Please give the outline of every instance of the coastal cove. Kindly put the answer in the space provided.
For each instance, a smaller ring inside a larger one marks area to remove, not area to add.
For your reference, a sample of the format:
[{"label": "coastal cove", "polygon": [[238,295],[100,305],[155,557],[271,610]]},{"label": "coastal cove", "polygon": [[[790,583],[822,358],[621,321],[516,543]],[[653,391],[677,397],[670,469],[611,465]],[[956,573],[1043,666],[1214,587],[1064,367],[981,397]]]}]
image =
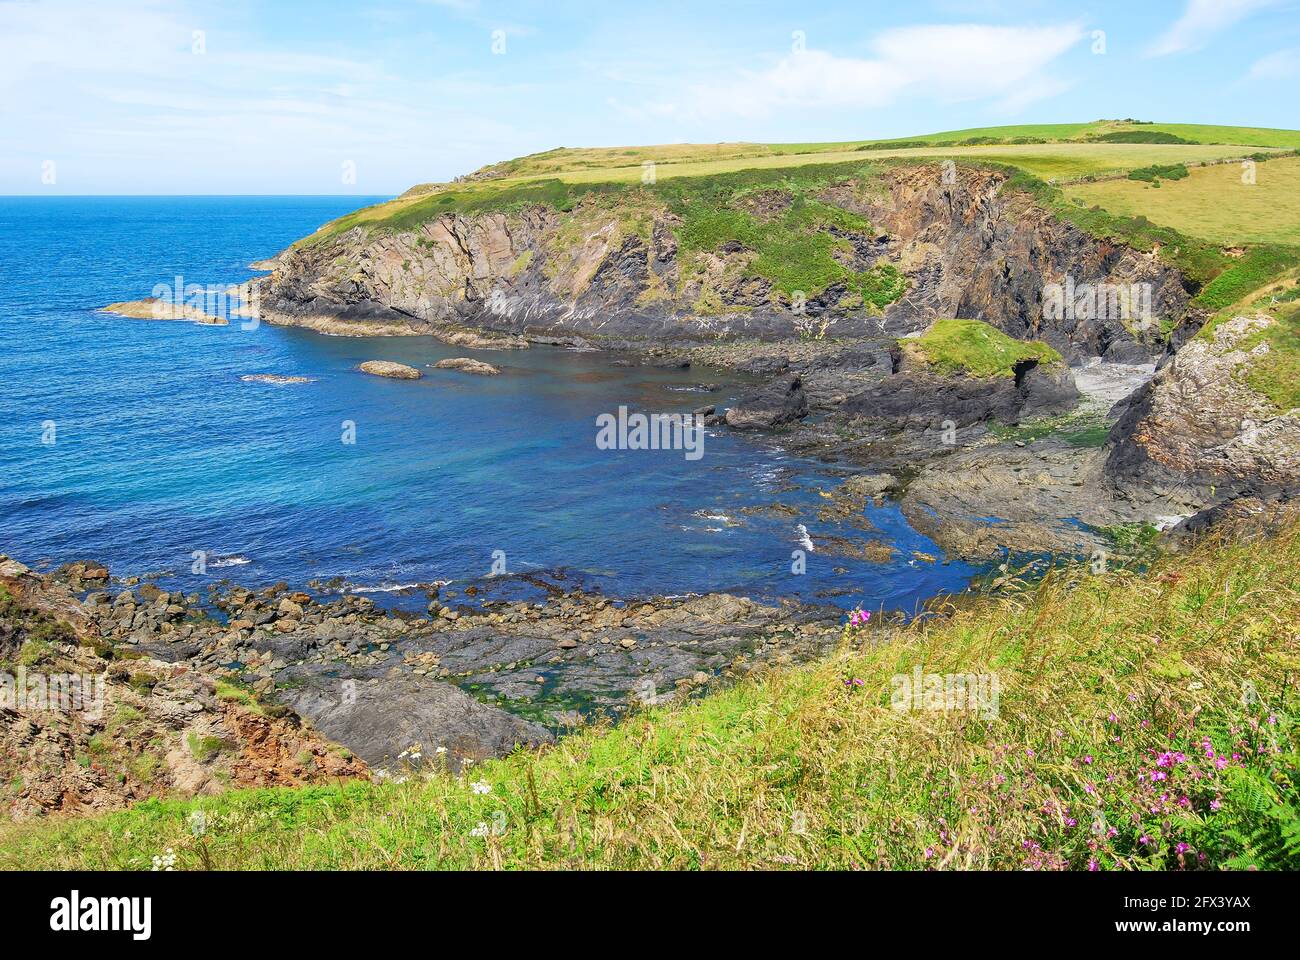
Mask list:
[{"label": "coastal cove", "polygon": [[[130,319],[99,311],[107,303],[145,297],[159,283],[237,284],[256,275],[246,267],[368,198],[199,198],[10,199],[0,200],[0,258],[8,281],[0,292],[0,322],[8,347],[0,358],[7,394],[0,434],[0,525],[3,551],[41,569],[84,558],[108,564],[115,576],[149,576],[165,589],[189,592],[226,577],[251,587],[282,581],[293,587],[367,593],[381,605],[422,611],[427,598],[409,585],[482,580],[503,555],[506,573],[535,574],[616,597],[725,592],[767,600],[785,598],[910,611],[932,596],[962,589],[979,567],[945,558],[887,499],[867,500],[859,512],[826,511],[846,472],[785,450],[778,435],[758,437],[709,428],[698,460],[670,450],[604,450],[596,445],[597,417],[628,409],[669,414],[729,404],[749,386],[745,378],[719,369],[616,365],[614,354],[545,347],[497,352],[450,346],[430,337],[344,338],[262,324],[255,329]],[[356,366],[378,358],[421,369],[421,380],[405,382],[363,376]],[[460,356],[499,366],[501,376],[482,377],[433,365]],[[792,573],[792,554],[808,543],[805,574]],[[195,551],[205,554],[206,573],[192,573]]]}]

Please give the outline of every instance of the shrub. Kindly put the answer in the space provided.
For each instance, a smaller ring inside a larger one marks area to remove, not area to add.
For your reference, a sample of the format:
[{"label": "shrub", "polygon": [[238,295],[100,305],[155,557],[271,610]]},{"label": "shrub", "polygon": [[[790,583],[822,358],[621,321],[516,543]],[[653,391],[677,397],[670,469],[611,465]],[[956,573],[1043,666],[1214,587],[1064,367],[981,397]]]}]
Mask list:
[{"label": "shrub", "polygon": [[1155,186],[1159,186],[1160,179],[1171,180],[1180,180],[1189,176],[1189,171],[1183,163],[1168,165],[1154,165],[1133,170],[1129,172],[1128,179],[1133,180],[1150,182]]}]

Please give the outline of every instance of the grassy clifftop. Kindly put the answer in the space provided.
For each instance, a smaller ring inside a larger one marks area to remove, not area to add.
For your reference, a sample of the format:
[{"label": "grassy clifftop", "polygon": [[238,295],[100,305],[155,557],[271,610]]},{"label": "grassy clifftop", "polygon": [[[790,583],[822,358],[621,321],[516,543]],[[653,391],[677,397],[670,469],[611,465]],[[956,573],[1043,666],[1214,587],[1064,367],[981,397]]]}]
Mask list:
[{"label": "grassy clifftop", "polygon": [[755,678],[682,707],[649,709],[616,727],[578,733],[545,752],[485,763],[460,776],[438,772],[436,758],[404,783],[233,792],[187,802],[152,801],[107,817],[0,828],[0,868],[147,868],[153,856],[174,849],[178,868],[929,868],[1088,869],[1300,867],[1300,767],[1296,723],[1300,596],[1300,523],[1263,542],[1204,543],[1189,555],[1160,558],[1146,573],[1066,568],[1035,585],[960,604],[947,621],[900,630],[847,628],[842,653],[825,663]]},{"label": "grassy clifftop", "polygon": [[935,322],[918,337],[904,341],[904,348],[927,364],[945,373],[963,373],[978,377],[1012,377],[1017,365],[1026,360],[1034,360],[1044,364],[1056,364],[1062,361],[1061,354],[1045,343],[1013,339],[991,325],[978,320],[944,319]]},{"label": "grassy clifftop", "polygon": [[416,185],[396,199],[353,213],[323,228],[313,240],[358,226],[381,229],[406,229],[445,212],[473,213],[543,203],[562,210],[584,194],[690,177],[696,184],[717,176],[742,172],[778,180],[801,167],[839,165],[848,170],[867,160],[953,158],[973,162],[1005,164],[1040,178],[1066,180],[1123,173],[1148,166],[1212,163],[1261,149],[1266,152],[1300,149],[1300,132],[1256,128],[1101,121],[1094,123],[982,128],[884,141],[772,144],[738,143],[665,145],[600,148],[560,148],[491,165],[456,183]]},{"label": "grassy clifftop", "polygon": [[[1073,154],[1081,164],[1089,165],[1086,152],[1068,149],[1082,145],[1271,147],[1300,150],[1300,131],[1234,126],[1141,123],[1129,121],[1097,121],[1072,124],[1035,124],[978,128],[880,140],[769,144],[739,142],[711,144],[675,144],[598,148],[559,148],[486,166],[471,176],[476,179],[513,179],[561,176],[578,181],[600,178],[640,178],[643,163],[654,163],[664,176],[695,175],[749,167],[791,165],[806,157],[812,162],[844,159],[838,155],[866,151],[889,153],[902,150],[946,148],[1035,147],[1049,144],[1067,148],[1056,152],[1064,156]],[[1095,151],[1099,164],[1136,157],[1140,151],[1110,151]],[[1034,164],[1036,155],[1047,151],[1022,151],[1026,163]],[[414,194],[436,189],[439,185],[424,184],[409,191]],[[1203,151],[1186,151],[1188,156],[1206,155]],[[1154,151],[1155,155],[1174,156],[1169,152]]]}]

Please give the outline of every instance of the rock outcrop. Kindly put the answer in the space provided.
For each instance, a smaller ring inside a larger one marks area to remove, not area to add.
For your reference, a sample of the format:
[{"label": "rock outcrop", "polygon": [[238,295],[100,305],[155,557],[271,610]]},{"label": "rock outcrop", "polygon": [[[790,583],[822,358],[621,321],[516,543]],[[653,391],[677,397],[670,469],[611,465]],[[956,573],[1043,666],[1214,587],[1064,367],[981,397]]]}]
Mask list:
[{"label": "rock outcrop", "polygon": [[[227,787],[297,785],[370,775],[364,763],[299,724],[298,717],[284,711],[264,710],[237,687],[220,688],[211,674],[123,649],[103,635],[97,617],[73,592],[100,583],[101,566],[77,564],[52,577],[39,577],[20,563],[0,557],[0,742],[0,807],[9,818],[19,820],[51,813],[82,813],[115,809],[151,796],[216,792]],[[112,623],[130,623],[135,615],[135,604],[106,605]],[[178,621],[170,596],[158,592],[157,613],[164,622]]]},{"label": "rock outcrop", "polygon": [[209,313],[191,305],[152,297],[141,300],[111,303],[100,309],[104,312],[134,319],[144,319],[188,322],[206,325],[227,325],[229,321],[226,317]]},{"label": "rock outcrop", "polygon": [[[315,728],[335,742],[349,744],[349,749],[368,763],[384,770],[398,765],[415,750],[430,760],[441,754],[450,768],[458,771],[466,760],[475,761],[508,754],[518,747],[535,747],[552,742],[555,736],[544,727],[477,700],[448,682],[408,672],[371,685],[364,676],[351,688],[346,676],[323,678],[321,669],[300,668],[286,671],[283,677],[291,690],[285,701],[296,711],[310,720]],[[336,690],[335,696],[322,695],[322,691]]]},{"label": "rock outcrop", "polygon": [[1079,396],[1068,367],[1061,362],[1047,365],[1028,360],[1010,377],[976,377],[961,373],[943,374],[905,360],[898,372],[873,386],[847,399],[841,407],[842,414],[894,430],[939,430],[945,427],[958,428],[989,421],[1013,424],[1026,417],[1056,414],[1068,411],[1077,403]]},{"label": "rock outcrop", "polygon": [[500,368],[486,362],[470,358],[449,358],[437,362],[434,367],[438,369],[450,369],[481,376],[498,376],[501,372]]},{"label": "rock outcrop", "polygon": [[1242,316],[1217,324],[1213,330],[1189,340],[1130,402],[1112,433],[1113,446],[1107,464],[1107,474],[1119,487],[1155,487],[1183,500],[1190,514],[1228,498],[1244,494],[1259,495],[1300,485],[1300,409],[1281,410],[1247,383],[1245,374],[1268,354],[1270,345],[1254,335],[1282,321],[1266,316]]},{"label": "rock outcrop", "polygon": [[808,415],[809,407],[801,379],[797,374],[776,380],[762,389],[739,400],[725,414],[725,424],[735,429],[771,429],[800,419]]},{"label": "rock outcrop", "polygon": [[386,378],[406,380],[418,380],[424,375],[421,371],[413,367],[396,362],[388,361],[366,361],[359,365],[358,369],[363,373]]}]

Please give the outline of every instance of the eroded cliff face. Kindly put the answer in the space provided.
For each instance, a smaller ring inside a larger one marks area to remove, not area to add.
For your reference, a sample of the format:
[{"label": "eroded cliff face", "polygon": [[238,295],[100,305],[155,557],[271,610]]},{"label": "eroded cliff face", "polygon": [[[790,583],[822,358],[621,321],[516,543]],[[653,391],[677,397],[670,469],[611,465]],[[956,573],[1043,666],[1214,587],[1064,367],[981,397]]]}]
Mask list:
[{"label": "eroded cliff face", "polygon": [[[889,263],[907,278],[906,293],[881,312],[840,283],[805,293],[802,313],[796,299],[751,268],[758,254],[735,241],[684,256],[679,249],[680,219],[648,195],[630,194],[621,200],[593,196],[566,213],[538,206],[518,214],[444,215],[404,232],[368,234],[362,229],[292,247],[276,258],[272,275],[255,282],[264,319],[346,334],[429,334],[457,325],[527,335],[686,343],[739,337],[774,340],[808,337],[894,337],[921,330],[937,317],[982,319],[1017,337],[1044,339],[1072,361],[1096,356],[1132,361],[1155,356],[1155,323],[1091,317],[1088,309],[1043,312],[1043,296],[1050,284],[1148,286],[1154,318],[1176,320],[1187,316],[1189,295],[1179,274],[1148,253],[1100,241],[1057,219],[1022,193],[1002,189],[1007,175],[991,170],[931,166],[888,168],[875,179],[825,188],[815,199],[863,216],[870,225],[859,231],[831,228],[837,262],[854,272]],[[779,215],[790,200],[778,189],[737,198],[732,205],[760,221]]]},{"label": "eroded cliff face", "polygon": [[1180,349],[1148,385],[1133,398],[1112,433],[1113,444],[1106,471],[1119,484],[1151,486],[1180,496],[1193,511],[1241,495],[1264,495],[1300,489],[1300,409],[1281,410],[1247,383],[1244,375],[1269,354],[1269,343],[1254,335],[1282,321],[1266,316],[1241,316],[1217,325],[1211,334],[1193,338]]}]

